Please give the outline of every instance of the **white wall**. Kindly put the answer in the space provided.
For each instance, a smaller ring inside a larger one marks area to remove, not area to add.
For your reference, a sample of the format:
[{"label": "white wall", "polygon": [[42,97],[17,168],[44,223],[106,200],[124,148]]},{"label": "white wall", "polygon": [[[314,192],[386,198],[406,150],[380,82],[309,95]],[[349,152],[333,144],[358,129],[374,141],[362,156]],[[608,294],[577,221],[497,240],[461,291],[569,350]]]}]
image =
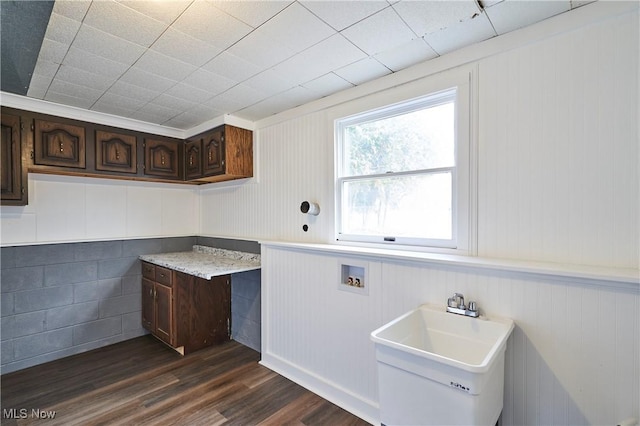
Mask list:
[{"label": "white wall", "polygon": [[[599,16],[614,8],[615,3],[599,2],[570,12],[596,22],[544,39],[544,31],[572,24],[570,17],[560,16],[537,33],[530,28],[526,32],[544,40],[533,42],[514,33],[512,39],[522,39],[522,46],[475,61],[479,69],[478,177],[478,256],[606,266],[638,269],[640,262],[640,227],[638,115],[638,9],[605,19]],[[329,242],[333,239],[334,205],[333,139],[328,118],[333,108],[329,107],[280,122],[267,120],[254,131],[258,182],[223,187],[209,186],[202,190],[202,234],[209,235],[306,242]],[[299,205],[304,199],[320,203],[321,215],[309,218],[299,212]],[[307,233],[301,230],[306,222],[310,227]],[[462,55],[457,62],[464,63],[466,58]],[[472,48],[467,56],[475,54]]]},{"label": "white wall", "polygon": [[198,235],[200,209],[198,190],[194,187],[184,185],[49,175],[29,173],[29,205],[22,207],[2,206],[0,212],[2,246],[65,242],[107,240]]}]

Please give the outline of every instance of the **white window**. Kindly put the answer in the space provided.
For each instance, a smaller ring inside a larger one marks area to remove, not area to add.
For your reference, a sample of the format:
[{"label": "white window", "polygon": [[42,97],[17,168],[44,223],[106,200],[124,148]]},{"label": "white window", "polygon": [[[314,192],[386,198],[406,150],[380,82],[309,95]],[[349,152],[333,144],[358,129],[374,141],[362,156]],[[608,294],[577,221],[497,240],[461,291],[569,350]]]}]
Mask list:
[{"label": "white window", "polygon": [[462,91],[456,86],[428,94],[421,97],[337,119],[335,123],[336,147],[336,238],[340,241],[375,244],[391,247],[437,249],[452,249],[468,252],[469,214],[469,111],[468,86]]}]

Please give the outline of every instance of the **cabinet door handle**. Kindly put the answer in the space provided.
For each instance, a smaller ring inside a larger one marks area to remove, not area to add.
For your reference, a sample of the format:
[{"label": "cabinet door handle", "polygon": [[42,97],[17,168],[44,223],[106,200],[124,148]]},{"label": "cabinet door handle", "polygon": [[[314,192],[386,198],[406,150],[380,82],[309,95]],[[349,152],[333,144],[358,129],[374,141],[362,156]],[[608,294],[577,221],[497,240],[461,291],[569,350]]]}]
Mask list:
[{"label": "cabinet door handle", "polygon": [[64,152],[63,141],[60,141],[59,144],[59,148],[61,153]]}]

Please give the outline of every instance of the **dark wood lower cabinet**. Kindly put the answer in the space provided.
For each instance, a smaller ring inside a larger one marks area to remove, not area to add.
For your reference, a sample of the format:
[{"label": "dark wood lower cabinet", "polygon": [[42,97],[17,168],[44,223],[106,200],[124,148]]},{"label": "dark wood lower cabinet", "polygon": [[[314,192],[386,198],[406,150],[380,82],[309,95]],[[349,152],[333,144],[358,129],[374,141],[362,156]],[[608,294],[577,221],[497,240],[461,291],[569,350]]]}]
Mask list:
[{"label": "dark wood lower cabinet", "polygon": [[174,348],[183,355],[216,344],[231,340],[231,294],[230,275],[215,277],[209,280],[143,262],[142,295],[142,325],[156,337]]}]

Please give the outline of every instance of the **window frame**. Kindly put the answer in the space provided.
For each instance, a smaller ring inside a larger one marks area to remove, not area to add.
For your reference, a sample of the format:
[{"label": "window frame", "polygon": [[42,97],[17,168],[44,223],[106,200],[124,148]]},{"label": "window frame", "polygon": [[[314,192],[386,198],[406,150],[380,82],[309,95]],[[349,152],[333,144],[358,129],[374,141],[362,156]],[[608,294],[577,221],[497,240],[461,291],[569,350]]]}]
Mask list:
[{"label": "window frame", "polygon": [[[475,192],[471,192],[471,187],[475,187],[475,141],[471,124],[475,111],[471,90],[473,75],[471,70],[467,69],[460,72],[452,72],[447,76],[440,75],[405,84],[395,88],[356,100],[337,109],[331,115],[332,131],[334,138],[334,158],[335,230],[334,234],[336,243],[368,247],[462,254],[475,254],[475,239],[476,219]],[[450,98],[454,99],[454,121],[455,125],[454,160],[454,167],[425,169],[417,171],[392,173],[397,176],[410,174],[435,173],[445,169],[451,169],[452,189],[452,240],[447,240],[405,237],[396,237],[394,241],[385,241],[384,237],[342,233],[343,183],[359,180],[385,177],[387,174],[348,176],[342,176],[344,156],[343,129],[349,125],[374,121],[378,119],[386,118],[448,102]],[[452,90],[456,93],[451,97]]]}]

